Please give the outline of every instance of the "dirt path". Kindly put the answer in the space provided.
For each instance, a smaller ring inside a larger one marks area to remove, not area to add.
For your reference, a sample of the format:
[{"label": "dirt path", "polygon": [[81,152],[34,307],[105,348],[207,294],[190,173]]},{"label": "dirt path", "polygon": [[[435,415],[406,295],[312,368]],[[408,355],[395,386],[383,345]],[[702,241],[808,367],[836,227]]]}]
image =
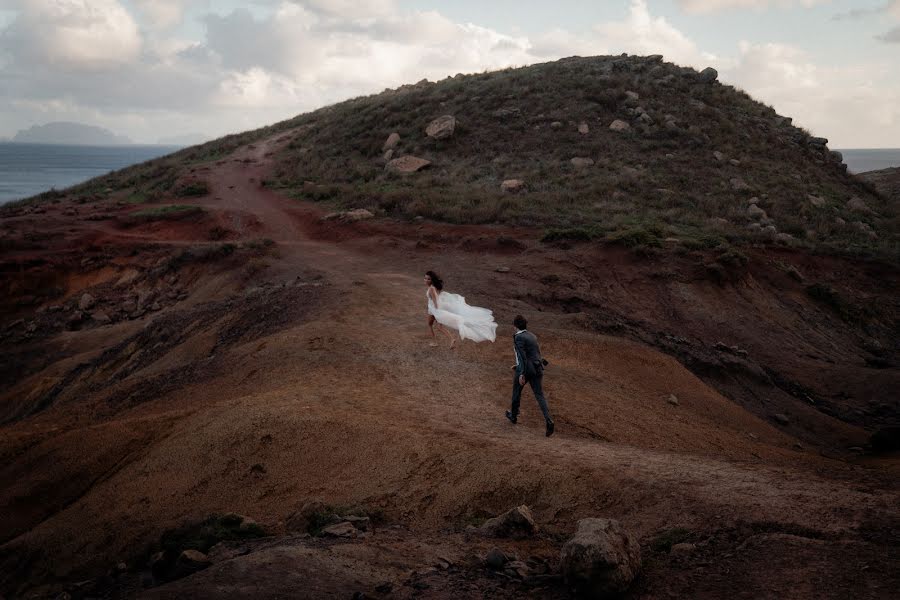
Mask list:
[{"label": "dirt path", "polygon": [[[193,316],[183,325],[193,333],[158,359],[114,385],[158,385],[159,375],[188,364],[210,364],[202,377],[188,377],[178,387],[162,387],[153,399],[76,426],[65,402],[37,420],[8,427],[4,450],[19,457],[3,471],[3,481],[14,481],[3,500],[38,498],[47,481],[84,471],[90,483],[71,492],[62,509],[34,514],[24,533],[7,542],[5,549],[39,549],[48,560],[57,560],[59,577],[115,561],[180,521],[231,510],[250,515],[272,531],[282,532],[286,516],[308,500],[372,507],[416,530],[434,532],[525,503],[548,528],[569,531],[578,517],[617,517],[646,542],[660,531],[678,527],[707,532],[739,523],[766,523],[770,530],[802,530],[835,543],[852,543],[876,557],[880,548],[859,539],[859,528],[896,510],[897,490],[882,488],[863,466],[837,463],[797,447],[796,441],[722,397],[670,357],[637,343],[583,331],[569,314],[529,313],[551,365],[547,375],[548,396],[559,427],[555,436],[545,439],[536,404],[526,390],[521,424],[513,427],[503,417],[510,391],[512,354],[508,322],[524,304],[500,294],[494,260],[478,261],[454,251],[411,251],[408,244],[362,236],[335,242],[308,235],[318,211],[260,186],[270,167],[267,157],[286,135],[243,148],[203,172],[213,190],[203,204],[217,215],[226,215],[240,242],[268,236],[278,248],[264,276],[290,293],[297,277],[315,270],[323,293],[307,317],[269,334],[229,346],[212,343],[228,314],[204,324]],[[492,307],[501,326],[496,344],[431,345],[425,324],[423,272],[432,268],[454,274],[448,289],[465,294],[470,303]],[[790,564],[748,566],[748,583],[790,578]]]}]

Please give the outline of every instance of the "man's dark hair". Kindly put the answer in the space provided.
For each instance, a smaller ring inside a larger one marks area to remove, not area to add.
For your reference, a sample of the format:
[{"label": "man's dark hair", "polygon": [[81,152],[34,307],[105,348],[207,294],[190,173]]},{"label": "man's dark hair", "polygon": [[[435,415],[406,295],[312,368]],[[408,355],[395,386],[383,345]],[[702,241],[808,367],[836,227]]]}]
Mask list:
[{"label": "man's dark hair", "polygon": [[513,323],[516,328],[520,330],[525,330],[527,327],[527,321],[523,315],[518,315],[514,318]]}]

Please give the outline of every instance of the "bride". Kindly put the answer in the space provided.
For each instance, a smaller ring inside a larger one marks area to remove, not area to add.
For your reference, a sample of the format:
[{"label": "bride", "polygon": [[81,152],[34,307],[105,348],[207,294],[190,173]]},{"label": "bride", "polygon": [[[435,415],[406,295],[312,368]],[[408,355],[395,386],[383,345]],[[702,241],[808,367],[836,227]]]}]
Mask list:
[{"label": "bride", "polygon": [[448,329],[452,329],[458,332],[460,339],[469,339],[476,342],[487,341],[495,342],[497,325],[490,310],[480,307],[468,306],[463,296],[443,291],[443,282],[435,272],[429,271],[425,275],[424,282],[427,286],[428,322],[432,337],[435,337],[434,326],[437,321],[438,328],[450,338],[451,342],[450,347],[454,347],[455,339]]}]

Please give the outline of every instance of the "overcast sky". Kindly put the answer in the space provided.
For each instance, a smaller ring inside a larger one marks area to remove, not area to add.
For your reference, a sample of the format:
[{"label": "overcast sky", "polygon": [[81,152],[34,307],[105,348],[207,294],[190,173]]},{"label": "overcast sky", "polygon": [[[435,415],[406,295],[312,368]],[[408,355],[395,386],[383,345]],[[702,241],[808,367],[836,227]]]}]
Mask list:
[{"label": "overcast sky", "polygon": [[64,119],[102,126],[141,142],[156,142],[160,137],[196,133],[214,137],[271,123],[336,101],[415,81],[553,60],[565,56],[627,53],[664,55],[670,61],[699,68],[714,65],[723,81],[740,87],[831,142],[832,147],[900,147],[900,0],[458,0],[252,0],[0,0],[0,137],[11,137],[18,129]]}]

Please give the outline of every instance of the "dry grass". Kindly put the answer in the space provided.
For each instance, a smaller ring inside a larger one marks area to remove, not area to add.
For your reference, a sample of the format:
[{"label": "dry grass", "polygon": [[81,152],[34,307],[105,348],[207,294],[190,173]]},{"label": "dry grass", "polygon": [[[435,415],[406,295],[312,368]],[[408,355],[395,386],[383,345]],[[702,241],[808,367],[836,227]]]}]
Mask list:
[{"label": "dry grass", "polygon": [[[651,59],[618,56],[569,59],[517,69],[449,78],[436,83],[422,83],[347,101],[261,129],[219,139],[101,177],[69,190],[84,201],[104,201],[113,190],[134,202],[174,199],[196,165],[220,159],[240,146],[292,129],[292,140],[276,158],[278,167],[265,184],[300,198],[347,208],[365,207],[379,214],[409,219],[419,216],[455,223],[501,223],[544,228],[548,238],[627,240],[639,229],[657,238],[676,237],[689,247],[713,247],[723,244],[775,243],[771,234],[749,228],[748,201],[755,196],[777,230],[793,237],[786,243],[819,251],[898,258],[898,208],[867,183],[847,173],[824,152],[809,143],[809,134],[734,87],[698,82],[695,71]],[[432,167],[408,177],[385,172],[381,146],[392,131],[402,136],[394,155],[412,154],[432,161]],[[459,122],[452,138],[436,141],[424,135],[425,125],[442,114],[454,114]],[[500,192],[500,182],[511,177],[525,180],[527,191],[516,195]],[[607,127],[616,118],[632,123],[632,131],[618,134]],[[853,211],[846,205],[853,196],[862,199],[873,212]],[[595,165],[576,169],[569,159],[590,156]],[[640,106],[654,123],[642,126],[633,113]],[[744,180],[750,189],[736,191],[730,180]],[[809,195],[826,199],[823,206],[812,205]],[[589,134],[578,133],[580,122],[588,123]],[[637,92],[639,101],[628,99],[627,91]],[[675,120],[675,127],[664,126],[667,118]]]}]

